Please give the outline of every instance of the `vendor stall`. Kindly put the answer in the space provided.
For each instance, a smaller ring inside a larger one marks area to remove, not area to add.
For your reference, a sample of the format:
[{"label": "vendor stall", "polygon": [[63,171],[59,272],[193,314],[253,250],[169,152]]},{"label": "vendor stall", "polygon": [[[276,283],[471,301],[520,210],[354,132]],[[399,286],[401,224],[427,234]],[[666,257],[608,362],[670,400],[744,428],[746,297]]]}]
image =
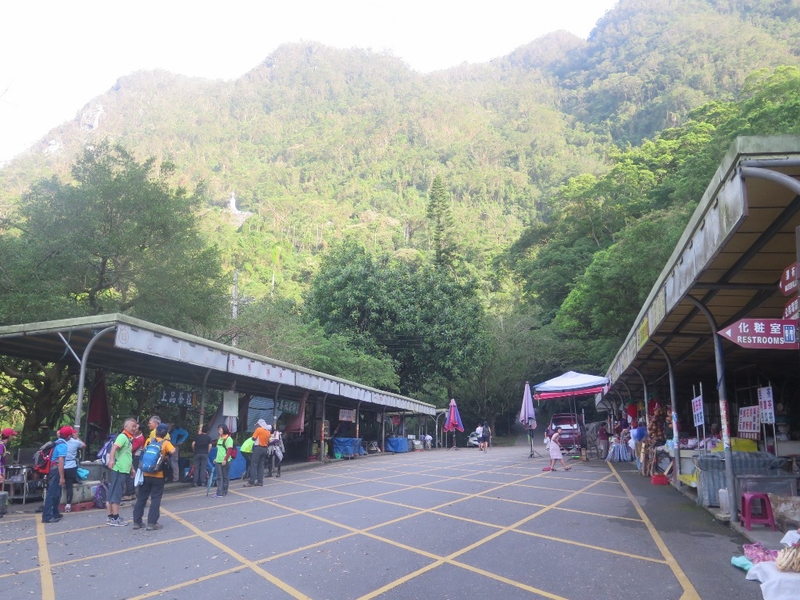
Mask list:
[{"label": "vendor stall", "polygon": [[335,437],[332,439],[333,445],[334,458],[354,458],[363,455],[365,452],[362,446],[362,438],[351,438]]},{"label": "vendor stall", "polygon": [[398,437],[390,438],[385,439],[385,451],[397,453],[409,451],[408,442],[407,438]]}]

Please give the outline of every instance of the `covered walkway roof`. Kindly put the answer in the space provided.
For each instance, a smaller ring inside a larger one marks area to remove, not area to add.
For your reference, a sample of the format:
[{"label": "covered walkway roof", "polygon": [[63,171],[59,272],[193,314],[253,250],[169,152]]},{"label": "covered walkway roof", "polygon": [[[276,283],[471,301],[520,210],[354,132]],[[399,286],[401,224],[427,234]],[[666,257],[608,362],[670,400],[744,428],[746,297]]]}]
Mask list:
[{"label": "covered walkway roof", "polygon": [[[795,231],[800,224],[800,137],[796,136],[738,138],[722,161],[668,262],[659,276],[626,339],[607,371],[612,388],[620,397],[642,399],[645,383],[651,395],[654,389],[667,390],[668,374],[666,359],[657,344],[669,355],[675,369],[676,393],[681,402],[693,397],[692,386],[703,382],[706,400],[714,400],[717,387],[712,327],[697,303],[707,307],[716,322],[716,331],[745,318],[782,318],[787,304],[792,298],[784,297],[778,286],[783,270],[798,260]],[[746,373],[750,380],[748,389],[774,381],[785,381],[798,374],[798,352],[787,350],[748,350],[722,340],[726,379]],[[797,389],[783,386],[775,390],[776,402],[789,401],[798,394]],[[736,402],[737,386],[729,387],[729,401]]]},{"label": "covered walkway roof", "polygon": [[87,358],[87,368],[102,368],[119,373],[202,387],[221,390],[235,389],[238,393],[272,397],[279,385],[281,397],[300,399],[307,391],[351,402],[354,407],[360,402],[393,411],[410,412],[435,416],[435,406],[411,398],[387,392],[276,360],[120,314],[97,316],[0,327],[0,355],[50,362],[65,362],[79,365],[92,339],[103,330],[109,330],[98,337]]}]

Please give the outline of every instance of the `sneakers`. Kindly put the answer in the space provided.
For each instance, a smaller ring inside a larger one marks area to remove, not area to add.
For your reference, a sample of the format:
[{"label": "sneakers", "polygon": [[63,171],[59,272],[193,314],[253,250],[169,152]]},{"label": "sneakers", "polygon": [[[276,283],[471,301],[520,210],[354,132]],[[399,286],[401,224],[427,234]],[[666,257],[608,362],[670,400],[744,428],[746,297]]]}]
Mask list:
[{"label": "sneakers", "polygon": [[144,526],[145,525],[141,522],[134,522],[133,525],[132,529],[134,530],[138,530],[143,528]]},{"label": "sneakers", "polygon": [[55,523],[59,522],[62,518],[61,516],[57,516],[47,520],[43,519],[42,520],[43,523]]},{"label": "sneakers", "polygon": [[112,518],[110,519],[109,524],[110,526],[119,527],[127,526],[130,523],[121,517],[115,518],[117,519]]},{"label": "sneakers", "polygon": [[242,487],[253,487],[256,485],[253,483],[245,482]]},{"label": "sneakers", "polygon": [[71,504],[66,504],[65,507],[64,512],[69,513],[71,512]]},{"label": "sneakers", "polygon": [[159,530],[163,528],[163,525],[159,524],[160,523],[157,523],[153,524],[147,524],[146,529],[146,531],[150,531]]},{"label": "sneakers", "polygon": [[213,498],[220,498],[224,496],[215,493],[212,497]]},{"label": "sneakers", "polygon": [[277,478],[281,477],[281,473],[279,472],[277,472],[276,477],[279,477]]}]

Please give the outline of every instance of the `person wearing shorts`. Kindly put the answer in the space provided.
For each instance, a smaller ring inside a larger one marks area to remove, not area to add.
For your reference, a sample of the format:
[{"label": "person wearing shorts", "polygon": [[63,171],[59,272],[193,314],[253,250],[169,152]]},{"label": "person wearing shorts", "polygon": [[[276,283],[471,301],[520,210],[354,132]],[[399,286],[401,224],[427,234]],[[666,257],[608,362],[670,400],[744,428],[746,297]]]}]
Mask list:
[{"label": "person wearing shorts", "polygon": [[484,451],[488,450],[488,447],[491,435],[491,431],[488,425],[488,422],[484,422],[479,440],[479,448]]},{"label": "person wearing shorts", "polygon": [[134,474],[133,468],[132,441],[138,421],[130,417],[125,422],[122,432],[118,435],[113,444],[110,452],[108,464],[109,472],[109,485],[106,505],[107,509],[107,525],[119,527],[128,525],[128,522],[121,518],[119,514],[119,506],[129,477]]}]

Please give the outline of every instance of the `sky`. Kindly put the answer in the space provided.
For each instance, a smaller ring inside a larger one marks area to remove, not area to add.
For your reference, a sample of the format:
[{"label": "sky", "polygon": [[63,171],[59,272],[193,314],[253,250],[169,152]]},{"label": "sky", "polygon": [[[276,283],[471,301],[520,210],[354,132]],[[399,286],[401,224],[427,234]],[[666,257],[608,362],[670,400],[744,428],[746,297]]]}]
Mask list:
[{"label": "sky", "polygon": [[179,0],[40,0],[33,2],[13,0],[4,6],[0,31],[0,165],[45,136],[53,128],[71,119],[93,98],[109,90],[119,78],[136,71],[160,69],[184,75],[227,80],[235,79],[254,68],[284,42],[314,41],[338,48],[369,48],[377,52],[385,51],[404,60],[414,70],[425,73],[467,63],[482,63],[503,55],[548,33],[564,29],[586,39],[596,23],[618,0],[403,0],[226,0],[222,3]]}]

